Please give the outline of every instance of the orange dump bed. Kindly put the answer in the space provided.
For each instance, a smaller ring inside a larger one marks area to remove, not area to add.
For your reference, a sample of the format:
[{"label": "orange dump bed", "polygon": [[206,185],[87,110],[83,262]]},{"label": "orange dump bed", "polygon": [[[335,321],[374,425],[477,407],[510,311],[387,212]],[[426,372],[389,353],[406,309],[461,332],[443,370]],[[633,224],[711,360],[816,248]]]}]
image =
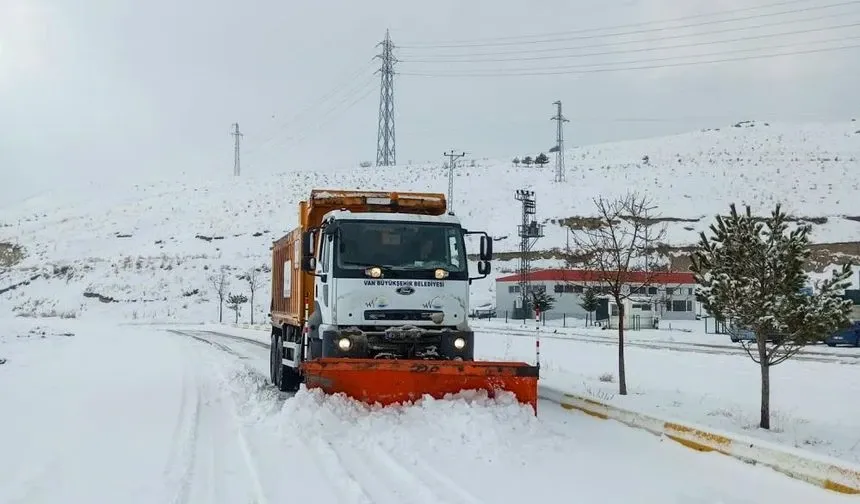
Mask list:
[{"label": "orange dump bed", "polygon": [[486,390],[491,398],[500,390],[513,393],[520,403],[531,405],[536,415],[538,392],[538,367],[520,362],[397,360],[322,358],[317,360],[304,362],[302,366],[307,388],[321,388],[326,394],[340,393],[369,404],[378,403],[385,405],[418,400],[425,394],[441,400],[447,394],[455,394],[463,390]]}]

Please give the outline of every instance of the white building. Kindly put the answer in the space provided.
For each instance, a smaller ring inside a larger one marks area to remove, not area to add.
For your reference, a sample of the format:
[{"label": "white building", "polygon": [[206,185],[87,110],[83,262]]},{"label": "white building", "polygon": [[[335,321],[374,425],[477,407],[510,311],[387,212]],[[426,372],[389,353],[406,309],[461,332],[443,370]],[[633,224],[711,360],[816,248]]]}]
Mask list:
[{"label": "white building", "polygon": [[[629,324],[642,327],[650,327],[655,316],[662,320],[694,320],[701,311],[701,307],[695,298],[696,283],[691,272],[650,272],[650,282],[644,272],[630,272],[626,293],[631,287],[638,290],[626,302],[625,311]],[[532,270],[528,279],[532,291],[546,292],[554,298],[554,307],[545,313],[547,320],[565,317],[586,318],[586,311],[580,306],[586,288],[594,288],[601,299],[601,307],[592,315],[595,321],[605,321],[617,327],[617,308],[607,295],[609,290],[594,271],[565,269]],[[510,318],[533,317],[535,312],[522,313],[521,307],[520,274],[496,278],[496,315],[502,317],[507,313]],[[609,318],[615,314],[614,322]],[[640,287],[647,282],[647,287]]]}]

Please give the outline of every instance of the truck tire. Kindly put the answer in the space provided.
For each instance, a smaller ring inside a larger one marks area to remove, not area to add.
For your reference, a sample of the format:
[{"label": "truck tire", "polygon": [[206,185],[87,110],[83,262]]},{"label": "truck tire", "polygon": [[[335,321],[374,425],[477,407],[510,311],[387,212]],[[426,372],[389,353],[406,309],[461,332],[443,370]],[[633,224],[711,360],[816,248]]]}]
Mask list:
[{"label": "truck tire", "polygon": [[284,351],[283,346],[284,337],[282,331],[278,331],[272,338],[272,348],[270,349],[273,384],[281,391],[286,392],[293,392],[298,391],[302,378],[298,370],[283,364]]},{"label": "truck tire", "polygon": [[277,385],[277,377],[276,368],[277,356],[276,351],[277,345],[277,341],[276,341],[279,330],[273,328],[270,339],[270,360],[269,379],[273,385]]}]

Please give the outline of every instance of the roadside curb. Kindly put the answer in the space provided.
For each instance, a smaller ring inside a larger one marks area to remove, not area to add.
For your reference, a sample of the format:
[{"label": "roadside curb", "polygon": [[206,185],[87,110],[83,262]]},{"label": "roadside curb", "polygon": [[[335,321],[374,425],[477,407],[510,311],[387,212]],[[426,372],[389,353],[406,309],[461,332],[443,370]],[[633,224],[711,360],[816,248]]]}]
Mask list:
[{"label": "roadside curb", "polygon": [[617,421],[634,428],[640,428],[658,436],[665,436],[691,449],[706,452],[712,451],[724,454],[748,463],[764,465],[789,476],[831,491],[847,494],[860,494],[860,466],[828,457],[767,442],[677,421],[670,421],[603,403],[590,398],[541,387],[539,397],[558,403],[563,409],[576,410],[601,419]]}]

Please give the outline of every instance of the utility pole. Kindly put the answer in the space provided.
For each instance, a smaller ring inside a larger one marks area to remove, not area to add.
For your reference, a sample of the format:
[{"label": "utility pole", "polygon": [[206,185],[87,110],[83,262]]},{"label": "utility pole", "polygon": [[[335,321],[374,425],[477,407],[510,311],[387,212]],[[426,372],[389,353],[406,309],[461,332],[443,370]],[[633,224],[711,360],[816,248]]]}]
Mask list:
[{"label": "utility pole", "polygon": [[456,154],[453,149],[449,152],[443,154],[449,158],[448,169],[448,214],[453,216],[453,176],[455,161],[457,159],[465,156],[466,152],[461,152],[460,154]]},{"label": "utility pole", "polygon": [[520,250],[519,283],[521,297],[523,321],[527,318],[529,311],[529,302],[530,284],[529,275],[531,271],[529,253],[538,238],[543,237],[543,225],[536,223],[536,202],[533,191],[522,189],[516,191],[516,199],[522,203],[521,223],[518,227],[518,235],[521,239]]},{"label": "utility pole", "polygon": [[376,166],[390,166],[396,164],[394,105],[394,66],[396,59],[393,54],[394,46],[390,38],[389,31],[386,30],[385,39],[376,46],[382,46],[381,54],[374,56],[382,61],[379,71],[381,77],[380,86],[380,93]]},{"label": "utility pole", "polygon": [[557,133],[556,156],[556,161],[555,165],[556,169],[555,178],[555,182],[561,182],[565,180],[564,156],[563,133],[563,122],[570,122],[562,114],[562,102],[559,100],[552,104],[557,105],[557,114],[550,119],[557,121]]},{"label": "utility pole", "polygon": [[233,123],[233,132],[230,134],[235,137],[234,150],[234,176],[240,176],[240,138],[244,135],[239,131],[239,127],[238,123]]}]

